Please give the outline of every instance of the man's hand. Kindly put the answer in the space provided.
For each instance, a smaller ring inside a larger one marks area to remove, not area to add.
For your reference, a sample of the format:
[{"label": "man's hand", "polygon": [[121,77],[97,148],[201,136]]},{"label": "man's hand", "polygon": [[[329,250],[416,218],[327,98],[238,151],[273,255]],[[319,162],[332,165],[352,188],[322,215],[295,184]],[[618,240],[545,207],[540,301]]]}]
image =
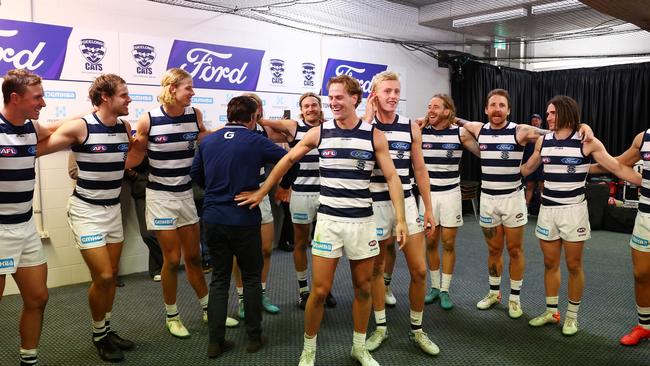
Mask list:
[{"label": "man's hand", "polygon": [[582,137],[582,142],[589,142],[593,140],[594,136],[593,130],[586,124],[582,123],[579,125],[579,129],[578,131],[579,133]]},{"label": "man's hand", "polygon": [[278,202],[288,202],[290,201],[291,191],[290,189],[285,189],[279,186],[276,189],[275,196],[275,200]]},{"label": "man's hand", "polygon": [[262,195],[260,189],[255,191],[248,191],[242,192],[235,196],[235,201],[238,202],[237,206],[242,206],[249,205],[249,209],[252,209],[258,206],[263,199],[265,195]]},{"label": "man's hand", "polygon": [[406,222],[403,219],[402,221],[398,221],[396,227],[396,239],[399,245],[399,249],[401,250],[403,248],[407,241],[408,235],[408,230]]},{"label": "man's hand", "polygon": [[422,129],[427,125],[427,117],[420,117],[416,118],[415,122],[418,126],[421,130]]},{"label": "man's hand", "polygon": [[433,215],[431,212],[425,211],[424,216],[424,222],[423,222],[425,229],[425,236],[431,238],[433,237],[434,229],[436,227]]}]

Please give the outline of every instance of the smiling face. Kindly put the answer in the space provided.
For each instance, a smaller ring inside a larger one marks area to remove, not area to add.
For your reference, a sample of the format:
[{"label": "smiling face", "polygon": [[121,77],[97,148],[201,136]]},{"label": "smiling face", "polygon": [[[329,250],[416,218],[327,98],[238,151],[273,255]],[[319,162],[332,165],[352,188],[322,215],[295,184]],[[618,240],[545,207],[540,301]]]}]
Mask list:
[{"label": "smiling face", "polygon": [[504,124],[507,120],[507,118],[510,113],[510,107],[507,98],[501,95],[496,94],[491,96],[488,100],[487,106],[485,108],[485,113],[488,117],[489,122],[496,127]]},{"label": "smiling face", "polygon": [[303,99],[300,104],[300,108],[304,121],[312,125],[319,122],[321,118],[322,110],[319,100],[315,97],[309,96]]},{"label": "smiling face", "polygon": [[428,111],[427,115],[429,124],[433,126],[437,126],[441,124],[441,123],[449,118],[450,110],[445,107],[444,101],[440,98],[434,96],[429,103],[428,107]]},{"label": "smiling face", "polygon": [[401,88],[399,80],[385,80],[378,83],[376,88],[375,93],[377,97],[377,105],[379,110],[390,113],[395,113],[400,99]]},{"label": "smiling face", "polygon": [[129,95],[128,89],[126,84],[120,84],[116,87],[114,95],[110,97],[106,97],[105,101],[108,105],[112,113],[118,116],[124,116],[129,114],[128,107],[131,101],[132,101]]},{"label": "smiling face", "polygon": [[25,91],[21,96],[17,93],[12,93],[11,100],[15,105],[18,111],[20,111],[21,118],[26,119],[33,119],[35,120],[39,118],[41,109],[46,106],[44,99],[44,91],[41,84],[34,85],[27,85]]},{"label": "smiling face", "polygon": [[357,95],[351,95],[347,93],[344,83],[331,83],[328,90],[328,96],[331,110],[333,115],[336,120],[346,120],[356,113]]},{"label": "smiling face", "polygon": [[170,91],[174,97],[176,104],[181,105],[184,107],[187,107],[191,105],[192,98],[195,94],[193,88],[193,82],[191,78],[186,78],[181,80],[178,84],[171,86]]}]

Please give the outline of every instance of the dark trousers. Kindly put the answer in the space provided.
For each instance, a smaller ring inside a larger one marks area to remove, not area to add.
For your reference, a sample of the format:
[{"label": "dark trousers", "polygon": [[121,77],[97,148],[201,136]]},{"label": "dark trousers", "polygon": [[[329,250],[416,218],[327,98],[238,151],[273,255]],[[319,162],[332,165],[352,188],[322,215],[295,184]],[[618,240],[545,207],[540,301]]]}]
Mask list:
[{"label": "dark trousers", "polygon": [[259,340],[261,336],[262,304],[261,272],[263,265],[261,246],[260,225],[250,226],[231,226],[207,223],[203,222],[203,228],[206,242],[209,248],[213,269],[210,285],[208,313],[209,324],[209,342],[222,342],[225,338],[225,327],[232,267],[233,255],[237,258],[237,262],[240,269],[243,283],[246,331],[250,340]]},{"label": "dark trousers", "polygon": [[146,205],[144,197],[140,198],[134,198],[136,215],[138,220],[139,231],[142,238],[149,251],[148,271],[150,277],[160,274],[163,263],[163,255],[159,244],[153,232],[147,230],[145,215],[145,209]]}]

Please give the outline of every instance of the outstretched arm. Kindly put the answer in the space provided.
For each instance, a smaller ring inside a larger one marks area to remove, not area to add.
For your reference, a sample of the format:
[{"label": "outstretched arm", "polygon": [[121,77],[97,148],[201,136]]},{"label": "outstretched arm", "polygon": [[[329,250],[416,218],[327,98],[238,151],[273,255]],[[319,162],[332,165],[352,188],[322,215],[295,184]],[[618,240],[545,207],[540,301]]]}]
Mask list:
[{"label": "outstretched arm", "polygon": [[67,121],[56,130],[56,131],[46,138],[38,142],[37,147],[37,157],[63,150],[75,144],[81,144],[86,139],[87,131],[85,121],[81,119]]},{"label": "outstretched arm", "polygon": [[[272,130],[283,137],[283,141],[273,141],[276,142],[289,142],[293,141],[296,133],[297,127],[297,122],[293,120],[273,120],[263,119],[258,123],[267,130]],[[279,138],[276,134],[275,136]]]},{"label": "outstretched arm", "polygon": [[516,136],[517,140],[521,145],[525,145],[530,142],[536,142],[540,136],[543,136],[551,132],[550,130],[543,129],[528,125],[524,124],[518,124],[517,127]]},{"label": "outstretched arm", "polygon": [[[640,151],[643,140],[644,132],[640,132],[634,139],[630,147],[622,154],[615,158],[622,164],[626,166],[632,166],[641,159],[641,155]],[[589,171],[589,174],[604,174],[609,172],[599,164],[592,164]]]},{"label": "outstretched arm", "polygon": [[477,140],[480,133],[480,131],[484,124],[480,122],[470,121],[465,120],[463,119],[457,118],[455,122],[459,127],[462,127],[466,129],[472,136],[475,140]]},{"label": "outstretched arm", "polygon": [[619,161],[611,156],[606,150],[601,142],[597,138],[593,138],[593,140],[589,142],[585,142],[582,147],[585,151],[585,155],[591,154],[596,161],[603,167],[620,178],[636,185],[640,187],[642,180],[641,175],[635,171],[629,166],[624,165]]}]

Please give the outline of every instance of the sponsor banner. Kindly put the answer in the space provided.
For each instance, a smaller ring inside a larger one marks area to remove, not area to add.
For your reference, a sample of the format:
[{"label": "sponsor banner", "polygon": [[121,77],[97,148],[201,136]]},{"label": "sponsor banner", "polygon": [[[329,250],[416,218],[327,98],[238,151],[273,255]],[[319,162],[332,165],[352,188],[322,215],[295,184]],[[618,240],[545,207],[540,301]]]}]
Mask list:
[{"label": "sponsor banner", "polygon": [[88,84],[84,83],[56,80],[43,80],[44,95],[46,106],[41,111],[39,122],[45,124],[69,118],[72,116],[80,116],[91,110],[91,104],[88,98]]},{"label": "sponsor banner", "polygon": [[330,78],[341,75],[348,75],[357,79],[361,85],[363,90],[363,97],[366,98],[370,91],[372,78],[377,74],[383,71],[387,70],[388,66],[379,64],[368,63],[353,61],[329,58],[324,71],[321,92],[322,95],[327,95],[327,83]]},{"label": "sponsor banner", "polygon": [[171,40],[157,37],[120,33],[119,42],[120,46],[120,62],[119,66],[120,74],[128,83],[136,83],[143,84],[160,85],[160,80],[166,70],[167,60],[172,44]]},{"label": "sponsor banner", "polygon": [[0,19],[0,75],[4,75],[9,69],[26,69],[35,73],[46,79],[56,79],[60,77],[66,56],[66,45],[73,28],[60,26]]},{"label": "sponsor banner", "polygon": [[119,38],[117,32],[112,32],[92,30],[80,28],[74,28],[68,41],[66,60],[61,75],[61,79],[68,80],[78,80],[93,81],[98,75],[106,73],[120,73],[119,64]]},{"label": "sponsor banner", "polygon": [[[288,50],[284,53],[280,53],[276,51],[272,54],[270,52],[263,58],[257,90],[301,93],[309,91],[317,93],[320,86],[320,81],[318,78],[318,65],[316,59],[309,59],[309,54],[305,57],[301,57],[294,51]],[[288,58],[286,55],[292,55]]]},{"label": "sponsor banner", "polygon": [[166,68],[180,67],[192,75],[195,88],[252,91],[256,90],[260,72],[261,64],[265,51],[260,50],[178,40],[175,40],[172,46]]}]

